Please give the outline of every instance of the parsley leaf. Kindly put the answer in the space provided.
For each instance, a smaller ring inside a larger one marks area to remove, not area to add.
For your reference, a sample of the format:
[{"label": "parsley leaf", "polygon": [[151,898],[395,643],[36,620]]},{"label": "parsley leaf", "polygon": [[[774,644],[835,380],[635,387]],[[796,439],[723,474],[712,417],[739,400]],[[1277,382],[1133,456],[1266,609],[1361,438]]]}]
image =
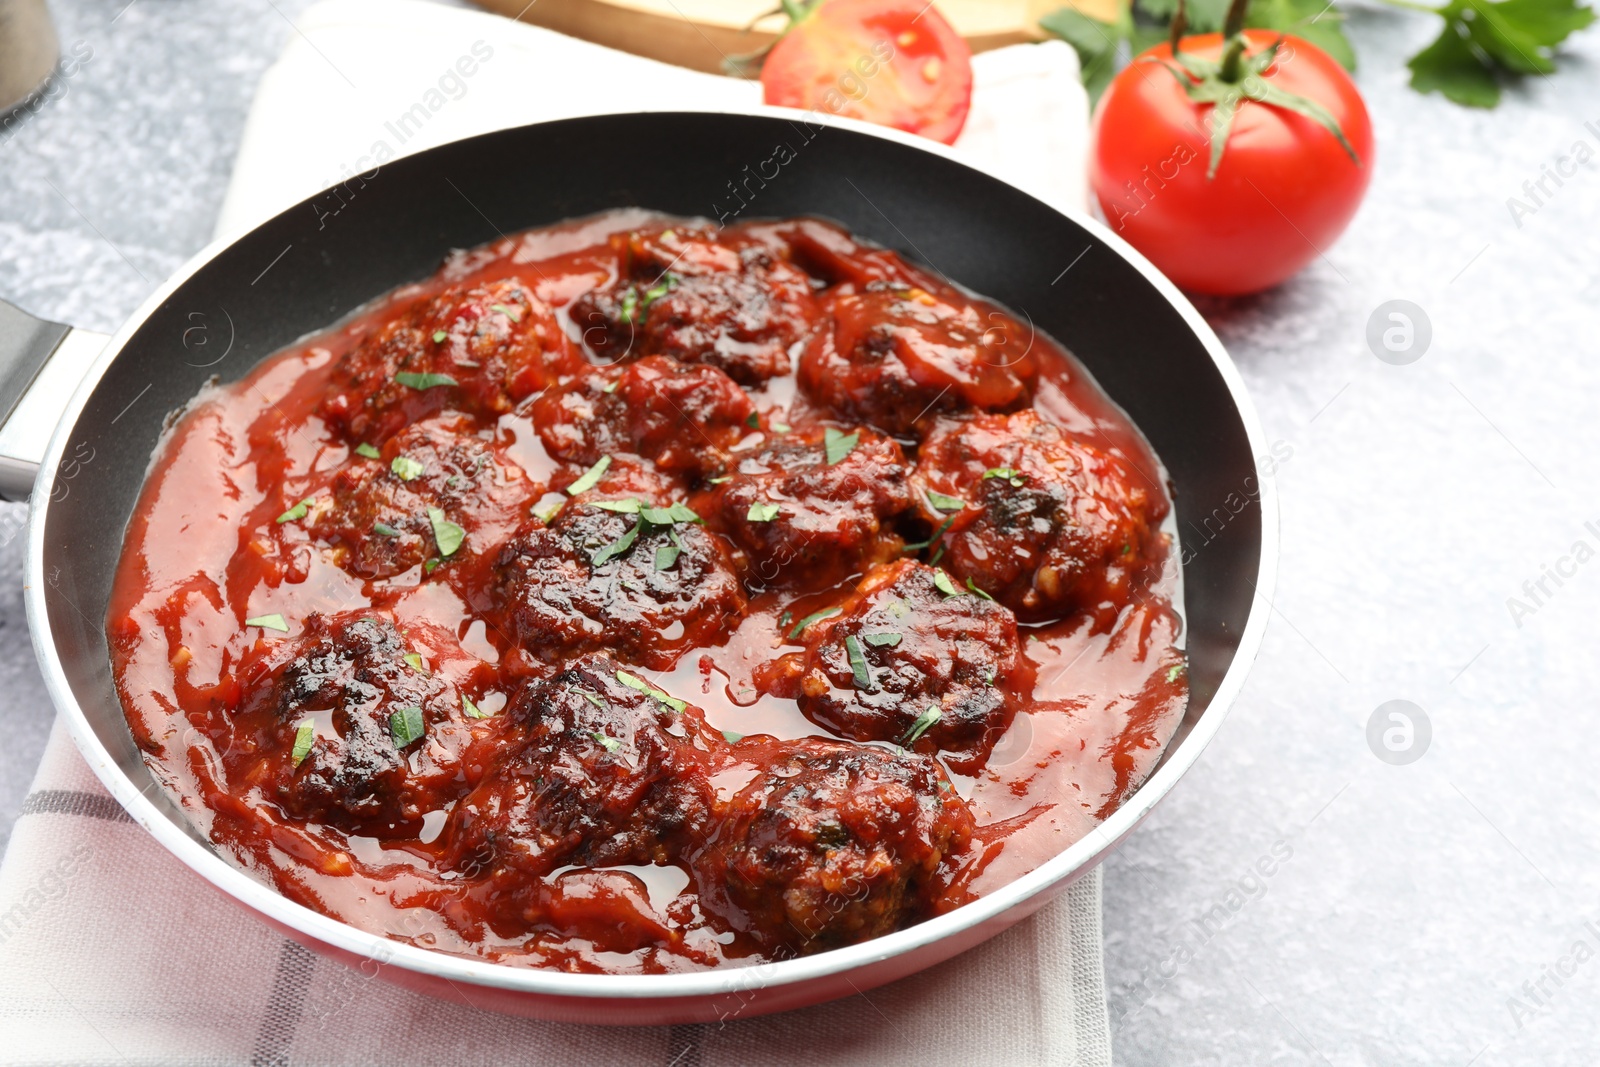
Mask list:
[{"label": "parsley leaf", "polygon": [[931,704],[917,718],[907,732],[901,743],[902,747],[910,747],[935,723],[941,718],[942,712],[938,704]]},{"label": "parsley leaf", "polygon": [[687,706],[686,702],[674,697],[651,685],[643,679],[622,670],[616,670],[615,676],[619,683],[653,697],[676,712],[683,712]]},{"label": "parsley leaf", "polygon": [[1187,667],[1186,663],[1178,663],[1168,669],[1165,675],[1166,681],[1170,683],[1174,682],[1186,673]]},{"label": "parsley leaf", "polygon": [[929,490],[926,495],[929,502],[934,509],[942,512],[961,511],[966,507],[966,502],[960,498]]},{"label": "parsley leaf", "polygon": [[609,753],[617,753],[622,747],[620,742],[599,731],[594,731],[592,737]]},{"label": "parsley leaf", "polygon": [[444,512],[436,507],[429,507],[427,511],[441,558],[449,557],[459,549],[465,538],[465,532],[462,527],[446,519]]},{"label": "parsley leaf", "polygon": [[779,515],[781,509],[778,505],[767,502],[757,501],[751,504],[747,512],[747,521],[762,523],[771,521]]},{"label": "parsley leaf", "polygon": [[788,634],[790,640],[796,639],[809,625],[822,619],[837,614],[842,610],[838,607],[832,607],[815,612],[801,619]]},{"label": "parsley leaf", "polygon": [[284,617],[280,612],[245,619],[245,626],[257,627],[286,633],[289,632],[289,627]]},{"label": "parsley leaf", "polygon": [[434,332],[432,339],[436,344],[444,342],[448,335],[446,331],[441,329]]},{"label": "parsley leaf", "polygon": [[462,693],[461,698],[463,712],[468,718],[477,719],[492,717],[492,713],[481,710],[477,704],[469,697]]},{"label": "parsley leaf", "polygon": [[998,479],[1008,481],[1012,487],[1021,487],[1025,482],[1027,475],[1017,469],[1008,467],[999,467],[986,470],[981,477],[985,480]]},{"label": "parsley leaf", "polygon": [[389,726],[392,739],[397,749],[403,749],[424,736],[425,728],[422,711],[419,706],[410,706],[392,713],[389,718]]},{"label": "parsley leaf", "polygon": [[504,315],[514,323],[520,323],[521,315],[521,311],[508,305],[501,303],[491,304],[491,310],[496,311]]},{"label": "parsley leaf", "polygon": [[759,429],[760,425],[760,418],[759,413],[752,411],[747,417],[744,424],[751,429]]},{"label": "parsley leaf", "polygon": [[362,443],[357,446],[355,450],[357,454],[363,457],[371,459],[377,459],[381,458],[381,454],[378,449],[367,443]]},{"label": "parsley leaf", "polygon": [[860,431],[854,431],[849,434],[843,434],[831,427],[824,430],[824,443],[826,463],[830,466],[838,464],[854,450],[860,439]]},{"label": "parsley leaf", "polygon": [[310,505],[315,497],[306,497],[277,517],[276,523],[281,524],[302,519],[307,513]]},{"label": "parsley leaf", "polygon": [[854,683],[857,688],[864,691],[873,691],[876,687],[873,681],[869,666],[859,643],[854,634],[845,638],[845,645],[848,661],[852,670]]},{"label": "parsley leaf", "polygon": [[598,567],[627,552],[636,543],[643,526],[643,518],[637,518],[631,528],[615,541],[596,550],[590,555],[591,565]]},{"label": "parsley leaf", "polygon": [[315,725],[312,719],[305,719],[297,725],[292,751],[292,762],[297,767],[309,754],[315,740]]},{"label": "parsley leaf", "polygon": [[610,455],[604,455],[579,478],[566,488],[567,496],[575,496],[594,488],[599,482],[611,464],[612,460]]},{"label": "parsley leaf", "polygon": [[894,632],[865,634],[864,639],[868,644],[877,647],[886,647],[893,648],[898,646],[902,640],[902,634]]},{"label": "parsley leaf", "polygon": [[424,464],[405,455],[397,455],[392,462],[390,468],[393,473],[403,481],[411,481],[423,474],[426,468]]},{"label": "parsley leaf", "polygon": [[591,507],[616,513],[639,515],[643,504],[636,498],[627,498],[620,500],[592,501],[588,502]]},{"label": "parsley leaf", "polygon": [[400,536],[400,530],[386,523],[380,522],[376,522],[373,526],[373,532],[381,536],[390,537],[396,537]]},{"label": "parsley leaf", "polygon": [[402,659],[413,669],[421,673],[427,673],[424,663],[420,654],[413,652],[403,655]]},{"label": "parsley leaf", "polygon": [[983,599],[993,602],[995,598],[987,592],[976,585],[971,577],[968,577],[965,584],[968,590],[974,593]]},{"label": "parsley leaf", "polygon": [[451,376],[446,374],[430,373],[397,372],[394,377],[399,384],[418,390],[424,390],[440,386],[455,386],[459,383]]},{"label": "parsley leaf", "polygon": [[722,735],[729,744],[734,744],[742,740],[745,735],[726,730],[721,730]]},{"label": "parsley leaf", "polygon": [[934,577],[934,585],[948,598],[964,595],[953,583],[948,573],[942,570],[936,570]]}]

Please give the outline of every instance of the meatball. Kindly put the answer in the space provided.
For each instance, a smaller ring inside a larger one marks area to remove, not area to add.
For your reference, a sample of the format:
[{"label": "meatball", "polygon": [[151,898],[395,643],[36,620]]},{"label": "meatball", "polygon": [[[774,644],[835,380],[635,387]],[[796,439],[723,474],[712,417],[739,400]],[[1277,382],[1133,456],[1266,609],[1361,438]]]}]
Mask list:
[{"label": "meatball", "polygon": [[581,388],[543,395],[533,404],[533,417],[546,451],[557,459],[588,466],[609,453],[633,453],[651,460],[665,472],[696,474],[722,466],[729,452],[753,427],[755,409],[744,389],[715,367],[682,363],[656,355],[615,371],[592,373]]},{"label": "meatball", "polygon": [[791,356],[808,335],[820,314],[809,277],[762,245],[739,241],[734,233],[716,237],[706,231],[681,227],[617,236],[624,268],[614,284],[591,291],[575,301],[569,314],[598,358],[611,362],[657,354],[717,367],[743,385],[754,386],[791,371]]},{"label": "meatball", "polygon": [[798,741],[740,743],[733,752],[748,752],[763,769],[733,798],[697,868],[703,903],[770,952],[805,954],[871,939],[929,916],[946,879],[945,859],[969,842],[975,822],[966,802],[954,791],[937,761],[928,756],[812,738]]},{"label": "meatball", "polygon": [[888,433],[905,435],[939,412],[1007,410],[1028,403],[1037,374],[1031,331],[1004,313],[972,300],[950,286],[928,281],[924,284],[889,281],[846,283],[830,291],[825,303],[833,318],[833,328],[816,333],[801,358],[798,379],[806,394],[840,418],[866,422]]},{"label": "meatball", "polygon": [[629,662],[660,670],[669,669],[683,652],[722,643],[744,614],[747,605],[728,550],[717,536],[703,529],[682,504],[670,510],[634,501],[575,501],[562,508],[549,524],[530,519],[502,549],[497,562],[496,599],[507,629],[532,656],[552,663],[576,652],[608,649]]},{"label": "meatball", "polygon": [[448,408],[486,417],[502,415],[528,396],[582,370],[584,363],[550,308],[517,278],[450,287],[431,297],[421,298],[369,331],[336,365],[321,413],[353,438],[376,446],[403,427]]},{"label": "meatball", "polygon": [[847,435],[837,430],[816,428],[776,436],[758,451],[739,454],[735,467],[694,500],[697,510],[747,554],[751,564],[745,580],[752,588],[772,585],[826,587],[862,572],[875,563],[899,556],[903,542],[884,523],[913,506],[908,466],[898,443],[864,428]]},{"label": "meatball", "polygon": [[[311,535],[330,544],[335,561],[351,574],[371,580],[392,577],[432,561],[455,559],[496,546],[514,529],[538,489],[518,466],[498,457],[490,444],[453,421],[436,420],[414,426],[389,439],[376,458],[356,454],[333,476],[330,499],[313,498],[304,524]],[[462,530],[457,541],[452,527]]]},{"label": "meatball", "polygon": [[857,740],[892,741],[924,752],[951,751],[951,765],[969,774],[980,769],[1017,710],[1013,693],[1032,691],[1026,659],[1019,653],[1016,619],[1008,608],[955,586],[943,572],[908,559],[872,570],[834,616],[812,623],[801,633],[808,649],[786,655],[757,671],[757,683],[775,694],[795,699],[807,718],[837,734]]},{"label": "meatball", "polygon": [[[963,582],[971,581],[1028,621],[1043,621],[1086,610],[1105,628],[1138,592],[1139,582],[1161,564],[1166,538],[1157,529],[1168,508],[1164,495],[1123,458],[1069,435],[1028,409],[1011,415],[939,420],[925,439],[915,474],[929,522],[951,523],[940,540],[942,565]],[[929,491],[965,501],[966,507],[949,515],[933,506]]]},{"label": "meatball", "polygon": [[472,877],[482,873],[516,886],[568,864],[601,865],[673,863],[686,842],[706,835],[714,796],[708,780],[721,739],[711,737],[697,709],[684,705],[601,654],[577,660],[552,678],[525,683],[503,714],[506,724],[497,753],[479,785],[456,805],[443,835],[446,864]]},{"label": "meatball", "polygon": [[371,610],[310,617],[296,639],[271,643],[239,670],[243,692],[235,718],[255,727],[248,757],[260,761],[240,775],[258,783],[265,796],[294,819],[326,823],[348,832],[381,837],[412,837],[421,831],[421,817],[460,796],[463,753],[474,740],[474,721],[464,713],[463,694],[488,678],[485,665],[466,656],[448,632],[426,624],[410,624],[403,633],[390,619]]}]

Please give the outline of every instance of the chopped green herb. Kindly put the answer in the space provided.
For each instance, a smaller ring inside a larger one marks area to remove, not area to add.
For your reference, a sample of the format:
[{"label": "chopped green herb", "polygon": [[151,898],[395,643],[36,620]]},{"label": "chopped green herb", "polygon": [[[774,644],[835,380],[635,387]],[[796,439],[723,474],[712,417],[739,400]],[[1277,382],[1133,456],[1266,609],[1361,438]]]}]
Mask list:
[{"label": "chopped green herb", "polygon": [[780,510],[778,505],[767,502],[758,501],[752,503],[747,512],[747,520],[751,522],[768,522],[779,516]]},{"label": "chopped green herb", "polygon": [[594,551],[590,557],[592,566],[598,567],[623,554],[633,547],[637,540],[643,526],[643,519],[636,519],[631,528],[615,541]]},{"label": "chopped green herb", "polygon": [[588,502],[590,506],[612,512],[626,514],[639,514],[642,506],[641,502],[636,498],[628,498],[623,500],[593,501]]},{"label": "chopped green herb", "polygon": [[427,673],[424,663],[420,654],[414,652],[405,654],[402,659],[415,670],[422,673]]},{"label": "chopped green herb", "polygon": [[708,479],[708,484],[713,485],[720,485],[732,480],[732,476],[728,476],[724,475]]},{"label": "chopped green herb", "polygon": [[896,599],[887,604],[887,609],[890,614],[896,618],[905,618],[911,614],[911,608],[904,600]]},{"label": "chopped green herb", "polygon": [[394,527],[386,523],[380,522],[375,522],[373,528],[373,532],[381,536],[390,537],[397,537],[401,535],[401,531]]},{"label": "chopped green herb", "polygon": [[608,753],[617,753],[622,747],[620,742],[599,731],[595,731],[592,736]]},{"label": "chopped green herb", "polygon": [[774,422],[771,429],[780,434],[786,434],[791,432],[792,428],[789,424],[778,422]]},{"label": "chopped green herb", "polygon": [[396,372],[395,379],[398,383],[418,390],[424,390],[440,386],[455,386],[459,383],[448,374],[430,373]]},{"label": "chopped green herb", "polygon": [[381,454],[379,450],[373,446],[367,443],[362,443],[357,446],[355,450],[357,454],[363,457],[371,459],[377,459],[381,458]]},{"label": "chopped green herb", "polygon": [[274,613],[245,619],[245,625],[289,633],[289,627],[282,613]]},{"label": "chopped green herb", "polygon": [[424,573],[430,575],[440,566],[444,563],[444,560],[438,557],[434,557],[427,560],[424,564]]},{"label": "chopped green herb", "polygon": [[1021,487],[1025,482],[1027,475],[1017,469],[1006,467],[987,469],[982,476],[983,479],[1005,479],[1014,487]]},{"label": "chopped green herb", "polygon": [[679,523],[703,523],[699,515],[682,502],[676,502],[665,508],[643,508],[640,513],[647,522],[660,526],[673,525]]},{"label": "chopped green herb", "polygon": [[1186,672],[1186,663],[1178,663],[1168,669],[1165,676],[1168,683],[1174,682],[1178,677],[1183,676]]},{"label": "chopped green herb", "polygon": [[594,488],[599,482],[611,464],[612,460],[610,455],[604,455],[579,478],[567,487],[566,491],[569,496],[575,496]]},{"label": "chopped green herb", "polygon": [[929,490],[926,495],[930,503],[934,509],[942,512],[959,511],[965,508],[966,502],[960,498]]},{"label": "chopped green herb", "polygon": [[423,736],[425,729],[422,710],[419,706],[411,706],[392,713],[389,719],[391,737],[397,749],[403,749]]},{"label": "chopped green herb", "polygon": [[644,292],[639,309],[641,322],[647,315],[649,308],[653,303],[666,295],[677,284],[678,278],[670,272],[665,272],[660,281]]},{"label": "chopped green herb", "polygon": [[619,380],[614,380],[601,388],[602,393],[607,395],[615,393],[620,383]]},{"label": "chopped green herb", "polygon": [[639,295],[636,289],[630,286],[625,292],[621,301],[620,312],[622,320],[630,324],[634,322],[638,306]]},{"label": "chopped green herb", "polygon": [[306,497],[277,517],[276,523],[281,524],[302,519],[307,513],[310,505],[315,497]]},{"label": "chopped green herb", "polygon": [[436,507],[429,507],[427,511],[441,558],[449,557],[459,549],[465,538],[465,532],[462,527],[446,519],[444,512]]},{"label": "chopped green herb", "polygon": [[1130,543],[1122,545],[1121,555],[1128,555],[1133,551],[1133,547]]},{"label": "chopped green herb", "polygon": [[563,508],[563,504],[560,501],[552,503],[543,509],[534,511],[533,514],[546,524],[549,524]]},{"label": "chopped green herb", "polygon": [[791,611],[785,610],[780,616],[778,621],[780,627],[789,625],[793,619]]},{"label": "chopped green herb", "polygon": [[940,718],[942,713],[940,707],[936,704],[930,704],[928,708],[918,716],[901,742],[902,747],[910,747]]},{"label": "chopped green herb", "polygon": [[445,330],[436,330],[432,336],[433,341],[437,344],[443,342],[447,339],[448,335]]},{"label": "chopped green herb", "polygon": [[729,744],[734,744],[742,740],[745,735],[731,731],[725,730],[721,730],[722,735]]},{"label": "chopped green herb", "polygon": [[676,544],[662,545],[657,547],[654,558],[654,566],[657,571],[669,570],[676,562],[681,552],[681,545]]},{"label": "chopped green herb", "polygon": [[825,458],[828,465],[836,465],[849,455],[859,443],[860,435],[858,430],[845,435],[830,427],[825,429],[824,438]]},{"label": "chopped green herb", "polygon": [[757,412],[752,411],[747,417],[744,424],[749,428],[754,429],[758,429],[760,425],[760,418]]},{"label": "chopped green herb", "polygon": [[483,711],[472,699],[464,694],[462,694],[461,699],[463,711],[468,718],[477,719],[481,719],[491,717],[492,713]]},{"label": "chopped green herb", "polygon": [[947,573],[942,570],[936,570],[934,577],[934,585],[948,598],[964,595],[953,583]]},{"label": "chopped green herb", "polygon": [[594,707],[602,709],[606,707],[605,703],[600,696],[587,688],[579,687],[576,692]]},{"label": "chopped green herb", "polygon": [[877,647],[884,647],[893,648],[898,646],[902,640],[902,634],[894,632],[885,632],[864,635],[864,640],[870,645]]},{"label": "chopped green herb", "polygon": [[497,311],[509,318],[514,323],[520,323],[521,311],[517,309],[502,303],[498,303],[491,305],[491,310]]},{"label": "chopped green herb", "polygon": [[673,710],[681,713],[687,706],[685,702],[669,695],[659,689],[652,686],[643,679],[622,670],[616,670],[615,675],[619,683],[653,697]]},{"label": "chopped green herb", "polygon": [[866,691],[871,691],[875,689],[870,670],[860,645],[855,636],[846,636],[845,643],[848,660],[852,669],[854,683],[857,688]]},{"label": "chopped green herb", "polygon": [[969,576],[966,581],[966,587],[972,592],[984,599],[993,602],[995,598],[979,587],[975,585],[974,580]]},{"label": "chopped green herb", "polygon": [[809,625],[822,619],[839,613],[842,609],[838,607],[832,607],[815,612],[803,618],[799,622],[790,632],[788,636],[791,640],[797,638]]},{"label": "chopped green herb", "polygon": [[315,725],[312,719],[305,719],[297,725],[292,751],[292,760],[294,765],[298,766],[310,752],[315,740]]},{"label": "chopped green herb", "polygon": [[407,456],[397,455],[391,463],[391,471],[403,481],[411,481],[423,474],[426,468],[424,464]]}]

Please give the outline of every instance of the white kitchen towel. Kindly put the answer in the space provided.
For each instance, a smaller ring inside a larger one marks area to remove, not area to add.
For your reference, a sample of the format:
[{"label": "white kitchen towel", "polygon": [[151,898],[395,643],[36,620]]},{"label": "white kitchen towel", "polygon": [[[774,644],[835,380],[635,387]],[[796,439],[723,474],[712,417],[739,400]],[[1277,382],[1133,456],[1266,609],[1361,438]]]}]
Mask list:
[{"label": "white kitchen towel", "polygon": [[358,1067],[499,1067],[516,1064],[640,1067],[967,1067],[1109,1067],[1111,1060],[1102,971],[1100,874],[1093,870],[1051,904],[995,939],[918,975],[841,1001],[773,1016],[715,1024],[631,1028],[558,1024],[505,1016],[471,1007],[471,988],[459,987],[465,1003],[434,1000],[309,952],[257,921],[181,865],[134,824],[93,776],[58,721],[0,870],[0,1064],[75,1067]]},{"label": "white kitchen towel", "polygon": [[[673,67],[490,15],[416,0],[326,0],[305,12],[281,60],[263,77],[247,123],[233,179],[219,219],[218,235],[235,233],[383,160],[486,131],[541,121],[612,112],[685,109],[740,110],[760,104],[760,84]],[[975,90],[968,122],[954,147],[972,163],[1051,203],[1081,211],[1086,201],[1087,99],[1079,81],[1076,53],[1062,41],[1006,47],[974,57]]]},{"label": "white kitchen towel", "polygon": [[[1100,872],[1086,875],[1057,902],[991,942],[917,976],[836,1003],[765,1018],[670,1028],[604,1028],[512,1018],[407,992],[305,950],[250,917],[180,865],[130,821],[95,779],[58,723],[0,869],[0,1064],[287,1065],[593,1063],[671,1067],[753,1065],[1109,1065],[1110,1051],[1102,965]],[[217,232],[234,233],[371,164],[381,152],[397,155],[486,130],[546,119],[650,107],[737,110],[759,102],[758,87],[629,56],[484,14],[410,0],[330,0],[307,11],[280,62],[263,77]],[[977,57],[973,112],[957,148],[973,162],[1051,202],[1081,208],[1087,111],[1072,50],[1058,43],[1009,48]]]}]

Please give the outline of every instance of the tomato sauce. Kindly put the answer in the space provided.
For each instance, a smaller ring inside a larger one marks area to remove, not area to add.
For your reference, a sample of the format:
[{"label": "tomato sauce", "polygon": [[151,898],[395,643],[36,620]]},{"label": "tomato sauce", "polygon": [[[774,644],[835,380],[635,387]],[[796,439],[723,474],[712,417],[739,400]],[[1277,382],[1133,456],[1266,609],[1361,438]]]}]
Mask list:
[{"label": "tomato sauce", "polygon": [[429,948],[514,964],[608,973],[661,973],[791,956],[866,939],[960,905],[1021,876],[1086,834],[1143,782],[1182,716],[1186,698],[1175,528],[1163,468],[1136,429],[1067,353],[997,307],[826,223],[795,219],[728,228],[626,210],[509,237],[448,258],[441,270],[197,397],[163,441],[128,529],[107,622],[116,682],[133,735],[153,773],[221,853],[288,897],[355,926]]}]

